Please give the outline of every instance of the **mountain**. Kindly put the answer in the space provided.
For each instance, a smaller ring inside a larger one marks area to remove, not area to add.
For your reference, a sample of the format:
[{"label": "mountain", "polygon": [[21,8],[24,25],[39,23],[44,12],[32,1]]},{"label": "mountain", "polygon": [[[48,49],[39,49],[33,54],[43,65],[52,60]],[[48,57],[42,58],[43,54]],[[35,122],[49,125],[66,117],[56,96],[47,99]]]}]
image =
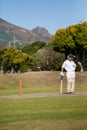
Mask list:
[{"label": "mountain", "polygon": [[0,42],[3,46],[4,43],[4,45],[8,45],[9,43],[9,42],[13,41],[21,43],[24,45],[28,44],[32,44],[34,42],[39,41],[43,41],[47,43],[49,42],[52,36],[48,31],[49,30],[47,30],[43,27],[37,27],[31,30],[26,29],[15,25],[8,22],[0,18]]}]

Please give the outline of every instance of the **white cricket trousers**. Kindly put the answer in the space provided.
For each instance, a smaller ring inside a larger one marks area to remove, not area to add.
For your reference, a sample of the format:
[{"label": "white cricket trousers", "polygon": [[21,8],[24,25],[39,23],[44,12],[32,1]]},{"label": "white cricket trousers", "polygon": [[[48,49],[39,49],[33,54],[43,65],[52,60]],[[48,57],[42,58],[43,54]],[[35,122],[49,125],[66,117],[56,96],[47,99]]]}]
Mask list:
[{"label": "white cricket trousers", "polygon": [[75,86],[75,78],[68,78],[67,81],[67,92],[74,92]]},{"label": "white cricket trousers", "polygon": [[66,77],[67,75],[67,92],[74,92],[75,86],[75,71],[70,71],[72,72],[67,72]]}]

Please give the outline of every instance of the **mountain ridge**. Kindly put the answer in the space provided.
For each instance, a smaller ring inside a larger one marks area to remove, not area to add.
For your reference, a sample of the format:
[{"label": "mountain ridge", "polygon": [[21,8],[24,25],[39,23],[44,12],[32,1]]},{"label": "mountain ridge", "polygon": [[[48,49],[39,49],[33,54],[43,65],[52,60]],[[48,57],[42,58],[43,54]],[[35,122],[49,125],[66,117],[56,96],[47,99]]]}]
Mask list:
[{"label": "mountain ridge", "polygon": [[0,43],[7,44],[8,44],[9,41],[13,41],[15,36],[15,41],[18,41],[24,45],[28,44],[32,44],[34,42],[39,41],[43,41],[47,43],[49,42],[52,36],[48,31],[49,30],[47,30],[43,27],[41,27],[37,26],[38,27],[31,29],[33,30],[26,29],[22,27],[18,26],[8,22],[3,19],[0,18]]}]

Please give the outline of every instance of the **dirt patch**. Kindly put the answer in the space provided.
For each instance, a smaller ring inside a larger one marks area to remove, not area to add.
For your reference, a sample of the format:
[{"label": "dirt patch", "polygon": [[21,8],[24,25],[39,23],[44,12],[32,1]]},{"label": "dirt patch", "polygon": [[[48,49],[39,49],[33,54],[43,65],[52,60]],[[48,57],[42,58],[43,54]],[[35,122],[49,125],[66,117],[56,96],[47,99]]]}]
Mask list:
[{"label": "dirt patch", "polygon": [[30,94],[22,94],[21,96],[19,95],[12,95],[0,96],[0,99],[13,99],[26,98],[38,98],[51,97],[56,97],[69,96],[87,96],[87,92],[77,92],[73,94],[66,94],[52,93],[36,93],[32,94],[34,93]]}]

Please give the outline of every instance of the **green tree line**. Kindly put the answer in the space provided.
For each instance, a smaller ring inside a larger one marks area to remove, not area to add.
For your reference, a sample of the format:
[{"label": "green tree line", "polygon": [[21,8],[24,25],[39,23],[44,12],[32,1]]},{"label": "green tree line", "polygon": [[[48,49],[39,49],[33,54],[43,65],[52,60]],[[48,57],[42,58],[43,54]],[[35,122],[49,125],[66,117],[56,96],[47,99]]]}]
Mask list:
[{"label": "green tree line", "polygon": [[1,48],[0,51],[0,66],[2,71],[3,69],[3,73],[4,73],[11,72],[9,73],[18,72],[16,73],[21,72],[25,72],[29,70],[29,69],[34,71],[39,70],[59,70],[61,67],[61,65],[65,57],[63,56],[65,55],[58,52],[54,51],[51,45],[44,42],[38,41],[37,42],[30,44],[32,45],[27,45],[23,48],[21,49],[23,50],[18,49],[13,46],[11,46],[7,48]]},{"label": "green tree line", "polygon": [[[76,56],[75,58],[75,62],[81,62],[84,68],[84,70],[87,70],[87,22],[83,22],[75,25],[70,26],[64,29],[60,29],[56,31],[51,40],[49,43],[47,43],[40,41],[35,42],[31,44],[25,46],[21,48],[16,46],[16,49],[14,46],[6,47],[0,49],[0,66],[4,73],[9,72],[24,72],[29,70],[30,69],[35,71],[36,70],[60,70],[62,64],[66,57],[68,53],[72,53]],[[79,70],[79,67],[78,68]]]}]

